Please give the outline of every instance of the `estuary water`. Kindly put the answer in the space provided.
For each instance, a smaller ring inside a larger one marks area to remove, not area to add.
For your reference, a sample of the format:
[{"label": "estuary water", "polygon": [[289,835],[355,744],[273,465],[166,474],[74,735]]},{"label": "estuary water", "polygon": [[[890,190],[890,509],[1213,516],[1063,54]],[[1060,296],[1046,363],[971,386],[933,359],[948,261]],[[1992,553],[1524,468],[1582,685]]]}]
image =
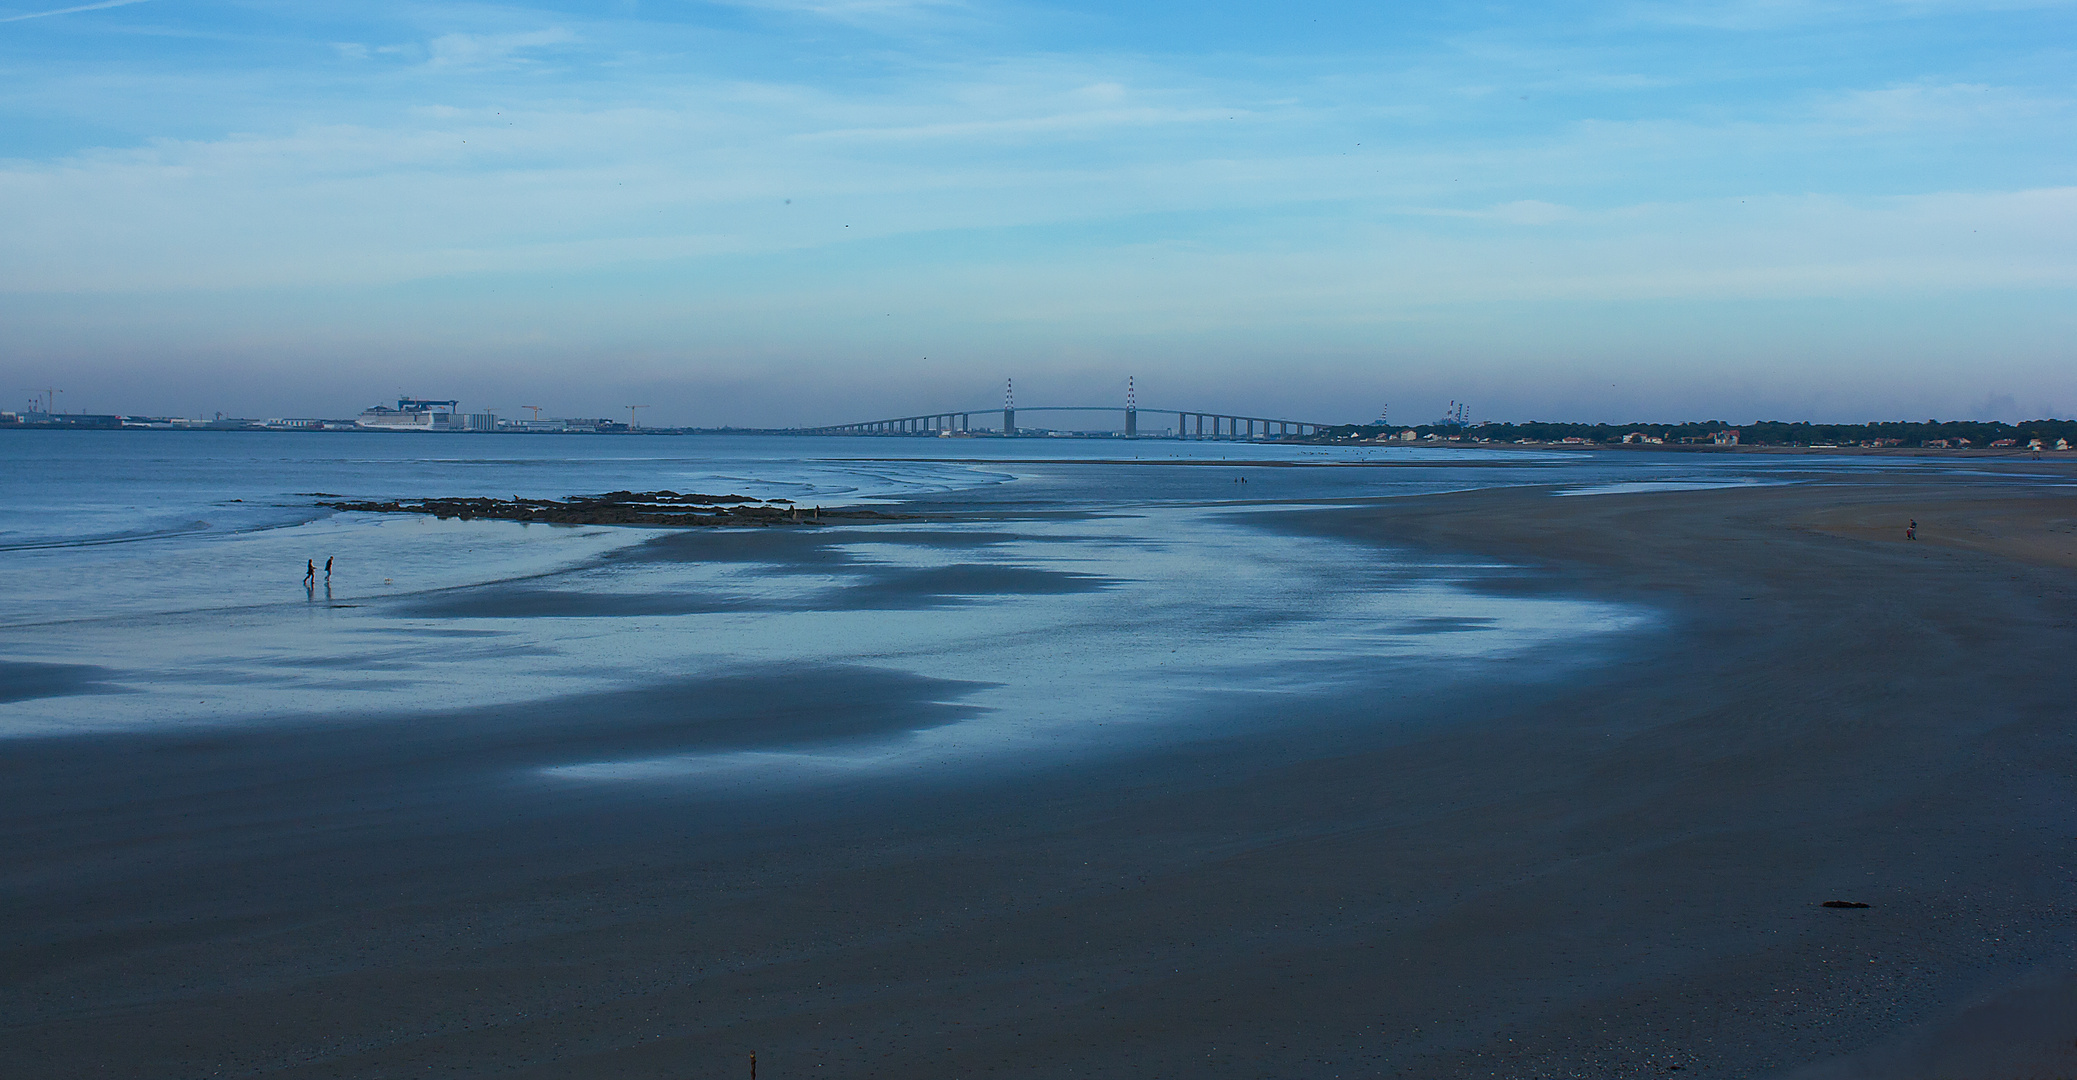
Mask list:
[{"label": "estuary water", "polygon": [[[1616,604],[1477,588],[1496,569],[1280,530],[1278,516],[1315,508],[1491,485],[1551,485],[1555,494],[1794,480],[1792,468],[1729,458],[1362,447],[1336,448],[1122,440],[81,432],[0,433],[0,736],[355,720],[508,706],[521,716],[576,697],[758,672],[834,670],[922,677],[956,700],[957,718],[868,733],[790,722],[723,746],[559,763],[545,772],[563,782],[727,783],[971,767],[1215,737],[1230,724],[1290,722],[1282,702],[1375,694],[1377,724],[1391,724],[1391,701],[1439,681],[1526,671],[1522,663],[1584,664],[1655,616]],[[331,511],[320,499],[540,495],[664,489],[791,499],[804,506],[870,505],[899,518],[815,529],[667,530],[452,521]],[[306,589],[305,566],[333,567]]]}]

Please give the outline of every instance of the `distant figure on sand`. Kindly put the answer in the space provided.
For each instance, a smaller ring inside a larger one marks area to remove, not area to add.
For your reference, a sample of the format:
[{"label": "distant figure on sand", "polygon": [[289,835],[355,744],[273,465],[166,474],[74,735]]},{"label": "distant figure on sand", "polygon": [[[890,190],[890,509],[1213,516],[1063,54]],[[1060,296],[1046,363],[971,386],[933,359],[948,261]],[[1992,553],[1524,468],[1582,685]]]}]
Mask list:
[{"label": "distant figure on sand", "polygon": [[332,574],[334,557],[328,556],[327,562],[324,568],[324,576],[328,581]]},{"label": "distant figure on sand", "polygon": [[1917,523],[1914,518],[1908,522],[1905,532],[1905,538],[1908,540],[1916,540]]},{"label": "distant figure on sand", "polygon": [[306,574],[304,579],[306,583],[313,582],[316,576],[316,568],[313,560],[306,562]]}]

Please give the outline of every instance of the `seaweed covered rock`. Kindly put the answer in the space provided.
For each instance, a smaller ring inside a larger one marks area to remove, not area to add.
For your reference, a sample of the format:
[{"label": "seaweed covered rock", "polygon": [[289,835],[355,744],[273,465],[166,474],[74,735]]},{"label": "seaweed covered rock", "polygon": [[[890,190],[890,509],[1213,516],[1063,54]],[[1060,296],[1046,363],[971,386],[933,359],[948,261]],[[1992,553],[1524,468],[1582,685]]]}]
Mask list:
[{"label": "seaweed covered rock", "polygon": [[787,526],[815,526],[829,521],[887,519],[895,516],[864,509],[825,510],[820,507],[805,511],[784,499],[761,500],[743,495],[711,495],[664,490],[648,492],[620,491],[560,499],[424,498],[387,501],[326,501],[318,504],[340,510],[363,512],[425,514],[444,519],[483,519],[580,525],[622,525],[656,527]]}]

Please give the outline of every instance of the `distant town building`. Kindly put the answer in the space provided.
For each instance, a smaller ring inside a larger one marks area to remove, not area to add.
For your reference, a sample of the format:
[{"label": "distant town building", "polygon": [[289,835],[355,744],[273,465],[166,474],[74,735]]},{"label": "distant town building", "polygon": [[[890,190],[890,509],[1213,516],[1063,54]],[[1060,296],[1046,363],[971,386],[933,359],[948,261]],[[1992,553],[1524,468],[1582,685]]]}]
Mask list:
[{"label": "distant town building", "polygon": [[1741,435],[1737,429],[1725,429],[1712,434],[1711,441],[1716,445],[1722,445],[1726,446],[1739,445]]}]

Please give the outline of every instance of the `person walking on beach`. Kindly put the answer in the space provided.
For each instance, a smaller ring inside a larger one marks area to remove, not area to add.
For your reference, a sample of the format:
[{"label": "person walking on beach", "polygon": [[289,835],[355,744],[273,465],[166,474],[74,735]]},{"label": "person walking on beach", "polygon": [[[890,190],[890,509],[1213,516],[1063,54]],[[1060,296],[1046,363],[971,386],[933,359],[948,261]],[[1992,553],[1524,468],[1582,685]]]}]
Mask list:
[{"label": "person walking on beach", "polygon": [[328,582],[332,574],[334,557],[328,556],[327,562],[324,568],[324,577]]},{"label": "person walking on beach", "polygon": [[314,583],[316,575],[316,568],[313,560],[306,561],[306,574],[304,579],[306,584]]},{"label": "person walking on beach", "polygon": [[1911,519],[1908,523],[1905,532],[1905,538],[1908,540],[1915,540],[1917,525],[1915,519]]}]

